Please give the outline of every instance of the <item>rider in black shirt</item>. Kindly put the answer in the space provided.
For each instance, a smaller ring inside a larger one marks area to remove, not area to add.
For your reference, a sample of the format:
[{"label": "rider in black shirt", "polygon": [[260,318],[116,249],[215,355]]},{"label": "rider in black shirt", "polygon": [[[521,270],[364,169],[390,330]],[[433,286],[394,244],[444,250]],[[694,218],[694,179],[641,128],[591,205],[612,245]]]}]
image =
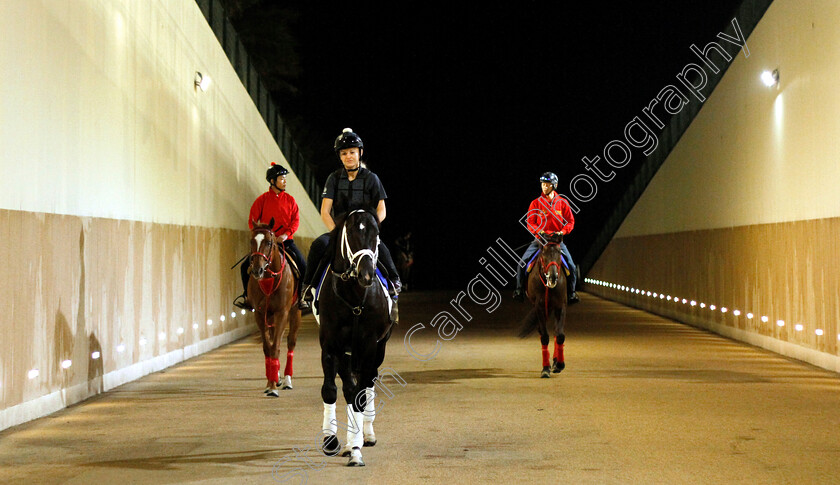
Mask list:
[{"label": "rider in black shirt", "polygon": [[[332,231],[335,226],[335,220],[342,219],[349,213],[358,209],[366,210],[375,213],[380,223],[386,218],[385,200],[387,196],[383,186],[376,174],[360,165],[363,151],[363,144],[361,138],[347,127],[337,138],[334,145],[335,151],[344,167],[329,175],[322,194],[321,217],[328,230]],[[330,241],[330,233],[326,233],[317,238],[311,245],[307,261],[307,269],[303,282],[306,286],[300,306],[302,310],[309,310],[311,302],[314,296],[312,290],[313,279],[321,274],[325,268],[324,253]],[[401,288],[401,282],[389,251],[381,241],[379,247],[379,261],[392,285],[392,296],[396,296]]]}]

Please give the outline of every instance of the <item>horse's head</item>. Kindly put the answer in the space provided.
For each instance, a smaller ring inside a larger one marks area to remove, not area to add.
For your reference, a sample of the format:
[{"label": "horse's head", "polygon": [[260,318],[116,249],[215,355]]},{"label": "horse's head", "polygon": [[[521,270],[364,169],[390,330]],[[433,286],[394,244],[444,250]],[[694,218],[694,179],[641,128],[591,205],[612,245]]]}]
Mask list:
[{"label": "horse's head", "polygon": [[274,234],[271,228],[274,222],[273,217],[269,224],[265,224],[254,221],[254,227],[251,232],[251,239],[250,244],[251,248],[250,263],[250,273],[258,280],[268,277],[269,267],[272,261],[272,257],[273,253],[276,249],[276,242]]},{"label": "horse's head", "polygon": [[559,280],[562,263],[562,254],[559,242],[551,242],[551,238],[548,243],[543,247],[540,256],[540,267],[545,285],[549,288],[555,288]]},{"label": "horse's head", "polygon": [[336,270],[340,270],[342,279],[356,278],[361,286],[368,287],[374,282],[376,265],[378,258],[379,232],[379,223],[375,216],[368,212],[361,210],[357,210],[350,213],[344,220],[339,233],[339,242],[338,247],[339,255],[336,259]]}]

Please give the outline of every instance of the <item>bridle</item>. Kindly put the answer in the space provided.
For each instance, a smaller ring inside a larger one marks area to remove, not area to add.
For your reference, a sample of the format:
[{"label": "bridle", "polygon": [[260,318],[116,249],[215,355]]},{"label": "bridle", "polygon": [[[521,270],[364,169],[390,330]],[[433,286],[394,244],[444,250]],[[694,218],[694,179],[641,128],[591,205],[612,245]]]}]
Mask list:
[{"label": "bridle", "polygon": [[[355,251],[351,248],[347,234],[348,221],[352,215],[359,212],[364,213],[367,211],[361,210],[356,210],[349,213],[345,220],[344,224],[341,231],[340,241],[341,255],[349,264],[348,269],[341,273],[331,270],[332,274],[345,282],[359,277],[358,267],[364,257],[370,257],[374,268],[375,268],[378,261],[378,255],[379,237],[377,234],[374,250],[363,248]],[[338,299],[351,309],[352,313],[357,317],[364,311],[364,304],[367,294],[367,286],[360,303],[354,306],[340,295],[336,286],[336,279],[332,280],[333,290]]]},{"label": "bridle", "polygon": [[557,261],[551,261],[546,263],[544,259],[544,253],[545,249],[551,246],[555,246],[559,249],[560,244],[558,243],[549,242],[544,245],[540,254],[540,265],[542,269],[540,273],[540,280],[548,290],[549,286],[546,280],[547,280],[549,271],[552,266],[556,268],[557,272],[559,278],[562,269]]},{"label": "bridle", "polygon": [[266,239],[267,249],[267,255],[259,251],[259,245],[256,250],[250,254],[251,261],[251,265],[254,266],[254,257],[261,257],[265,262],[265,264],[259,267],[272,278],[282,277],[283,272],[286,261],[282,258],[281,266],[279,271],[275,272],[270,269],[271,264],[275,247],[277,245],[273,231],[267,228],[261,228],[253,230],[254,236],[258,233],[266,233],[267,237]]},{"label": "bridle", "polygon": [[556,284],[549,286],[547,280],[550,268],[553,266],[557,269],[557,278],[560,278],[562,269],[560,265],[557,261],[551,261],[546,264],[544,257],[545,249],[551,246],[556,246],[559,252],[560,243],[554,242],[548,242],[543,247],[540,253],[540,262],[541,270],[539,274],[542,283],[545,289],[544,306],[545,318],[548,319],[549,310],[548,306],[549,296],[549,290],[554,288]]},{"label": "bridle", "polygon": [[366,248],[360,249],[354,252],[350,246],[347,234],[347,220],[354,214],[358,212],[366,212],[363,210],[355,210],[348,215],[342,228],[340,237],[341,253],[344,258],[348,261],[349,265],[348,269],[341,273],[333,272],[334,275],[339,277],[343,281],[347,281],[353,278],[358,278],[358,268],[363,257],[370,257],[375,268],[378,261],[379,236],[377,234],[375,249],[373,250]]}]

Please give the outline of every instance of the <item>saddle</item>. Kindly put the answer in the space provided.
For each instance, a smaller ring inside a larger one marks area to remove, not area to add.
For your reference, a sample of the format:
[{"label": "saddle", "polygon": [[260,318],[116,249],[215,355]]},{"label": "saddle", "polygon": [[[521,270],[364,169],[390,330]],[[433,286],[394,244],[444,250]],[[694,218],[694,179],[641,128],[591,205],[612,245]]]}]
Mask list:
[{"label": "saddle", "polygon": [[[314,289],[315,291],[315,296],[312,303],[312,313],[316,321],[320,326],[320,317],[319,306],[320,294],[327,272],[331,270],[331,265],[328,265],[320,275],[316,275],[317,279],[317,283]],[[392,313],[395,303],[388,293],[389,282],[383,275],[378,266],[376,269],[376,274],[379,285],[379,287],[384,294],[388,303],[389,313]]]},{"label": "saddle", "polygon": [[284,256],[286,260],[287,264],[289,264],[292,270],[293,275],[297,282],[299,282],[302,280],[302,276],[300,270],[297,265],[294,259],[288,251],[283,247]]}]

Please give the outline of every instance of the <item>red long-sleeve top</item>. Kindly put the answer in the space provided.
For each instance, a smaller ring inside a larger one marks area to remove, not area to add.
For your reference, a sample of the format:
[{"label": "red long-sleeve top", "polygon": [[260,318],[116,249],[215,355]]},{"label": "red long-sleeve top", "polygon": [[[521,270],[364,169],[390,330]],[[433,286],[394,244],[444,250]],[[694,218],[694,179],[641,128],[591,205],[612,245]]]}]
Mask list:
[{"label": "red long-sleeve top", "polygon": [[553,192],[554,196],[552,200],[547,196],[542,194],[530,204],[527,219],[528,230],[535,235],[540,232],[558,232],[562,230],[564,234],[568,234],[574,229],[574,218],[573,213],[568,201],[555,192]]},{"label": "red long-sleeve top", "polygon": [[294,197],[290,195],[285,191],[277,193],[270,190],[257,197],[250,210],[248,223],[251,230],[254,228],[254,221],[261,222],[267,224],[274,218],[274,227],[271,229],[278,234],[288,234],[288,239],[292,239],[299,226],[299,209]]}]

